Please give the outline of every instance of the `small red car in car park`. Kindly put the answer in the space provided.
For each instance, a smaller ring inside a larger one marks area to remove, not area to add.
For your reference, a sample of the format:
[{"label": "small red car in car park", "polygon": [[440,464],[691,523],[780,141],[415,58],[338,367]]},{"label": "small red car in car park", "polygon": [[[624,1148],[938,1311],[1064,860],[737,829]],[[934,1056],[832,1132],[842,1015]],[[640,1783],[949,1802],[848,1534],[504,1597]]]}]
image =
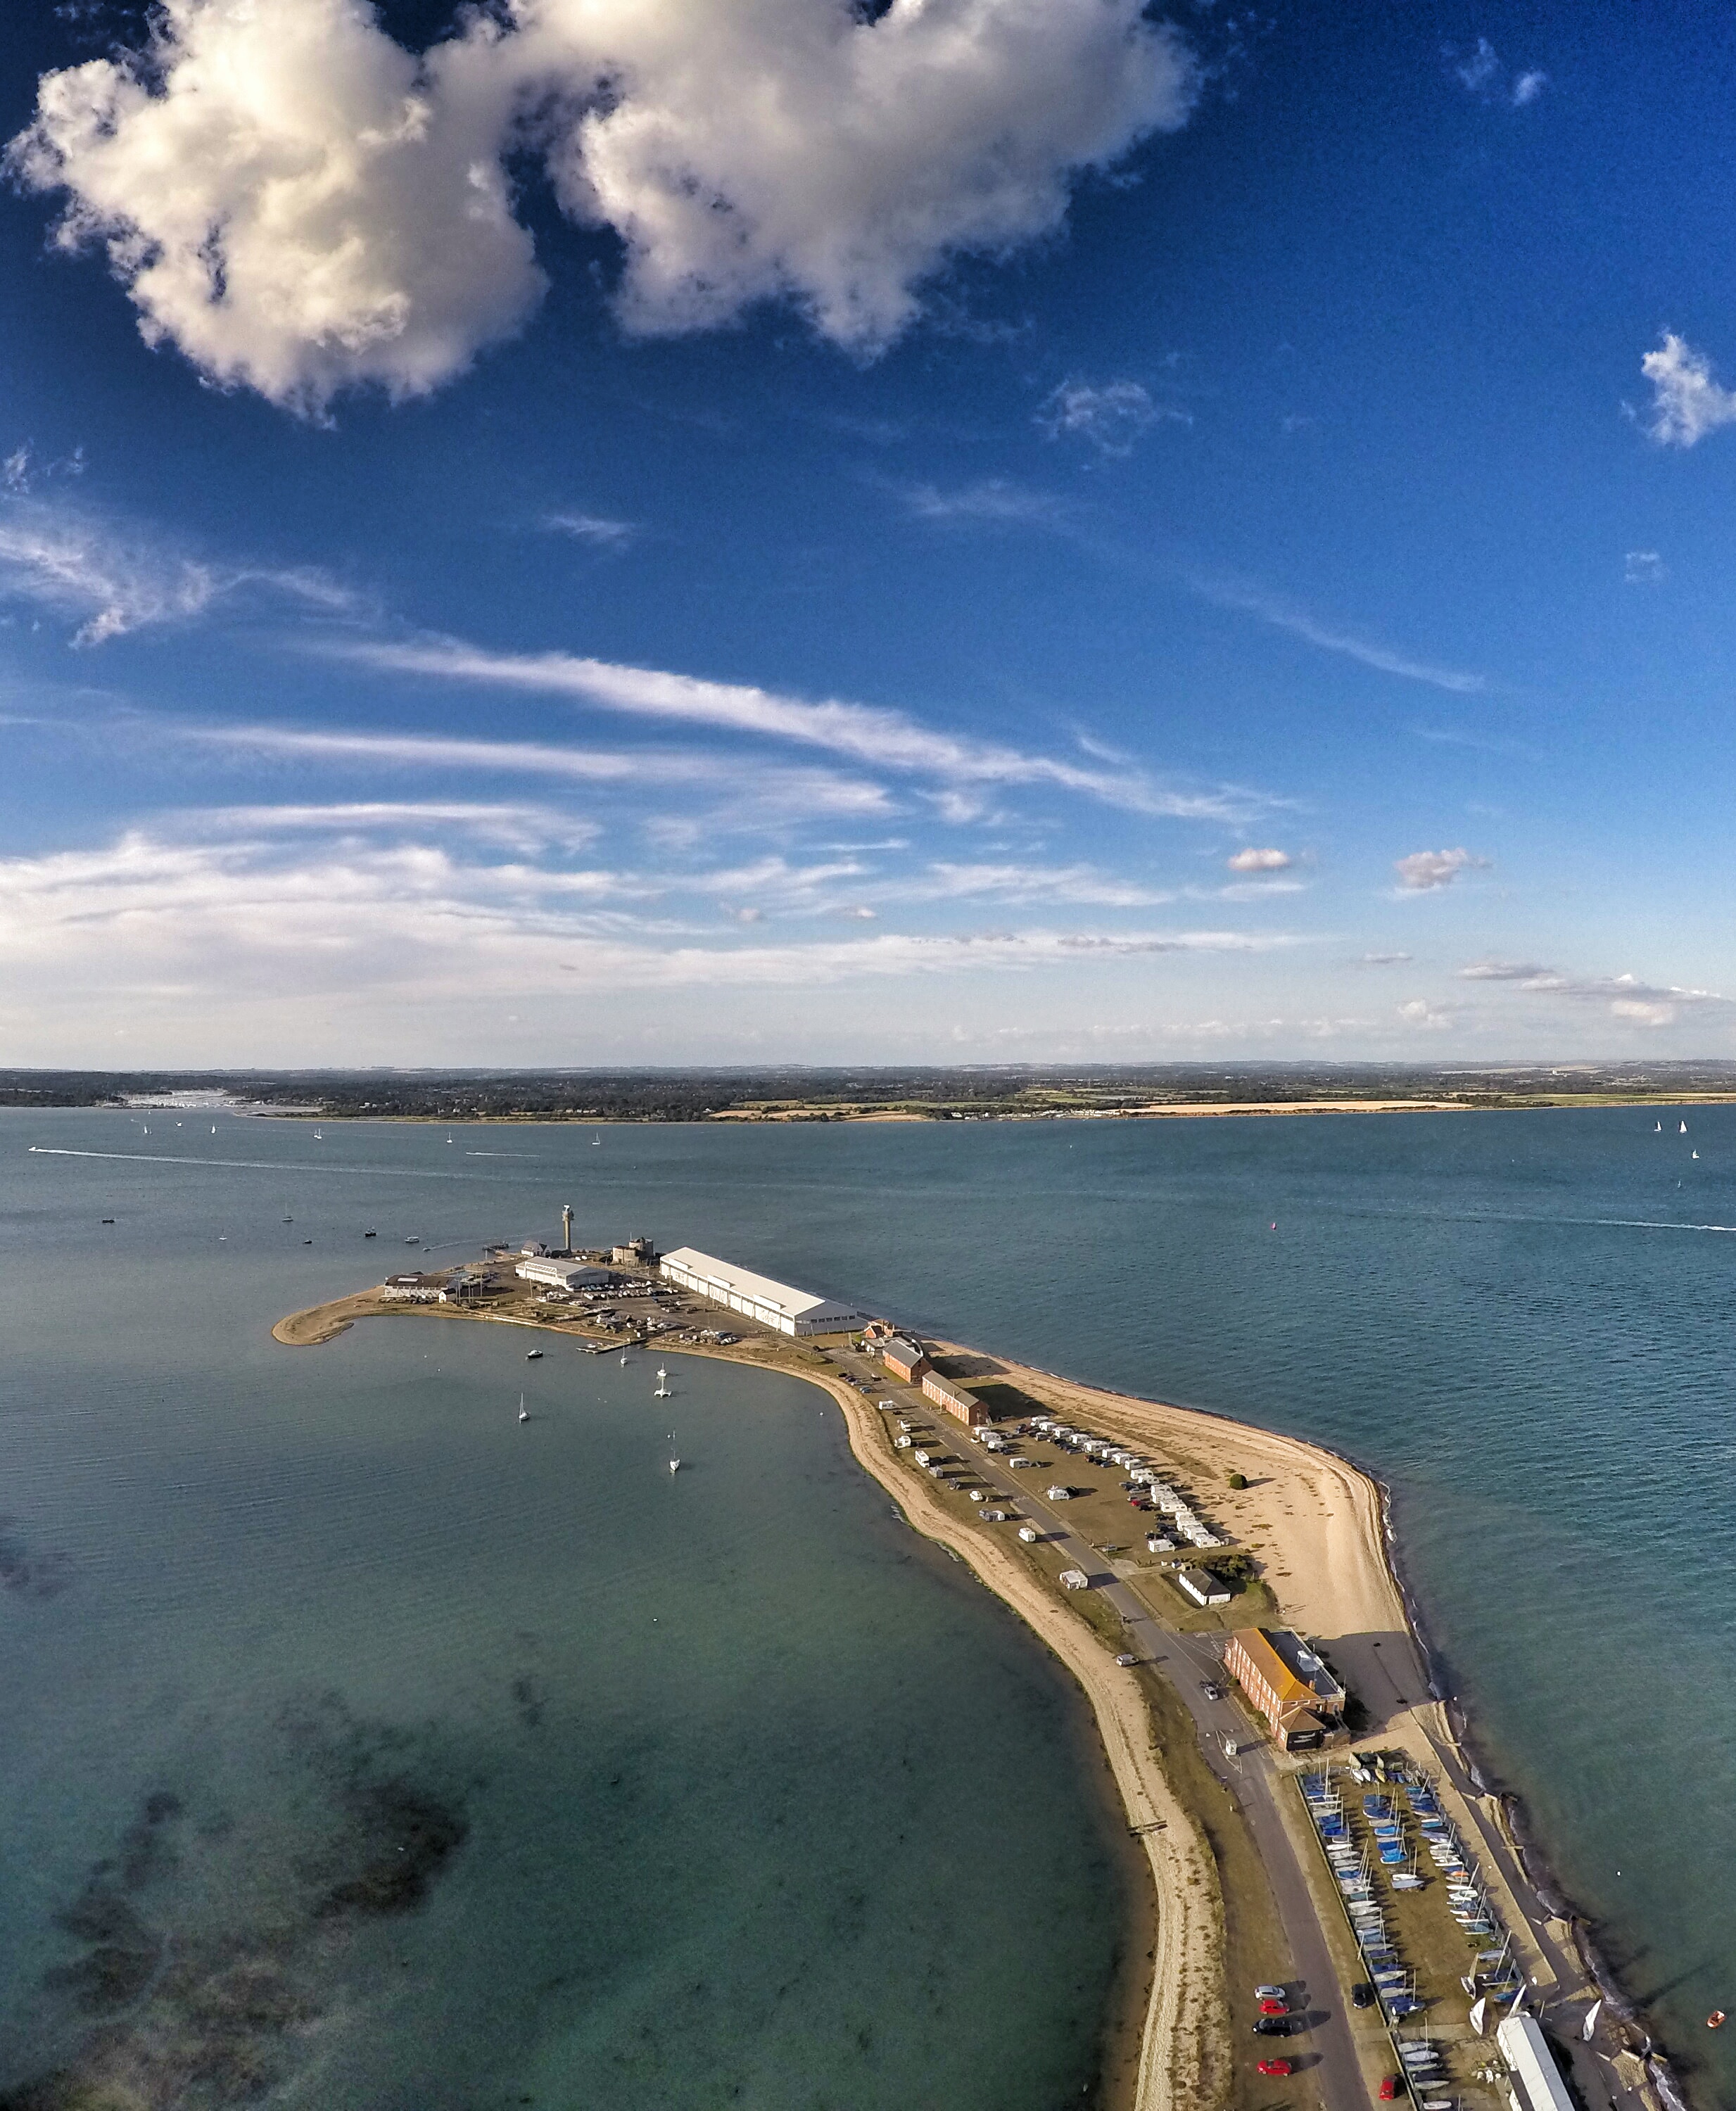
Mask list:
[{"label": "small red car in car park", "polygon": [[1257,2064],[1257,2070],[1261,2076],[1286,2077],[1294,2073],[1293,2063],[1287,2059],[1261,2059]]},{"label": "small red car in car park", "polygon": [[1259,2009],[1261,2015],[1277,2016],[1287,2013],[1287,2004],[1282,2000],[1264,1999],[1259,2002]]},{"label": "small red car in car park", "polygon": [[1379,2100],[1384,2102],[1393,2101],[1397,2099],[1401,2084],[1401,2077],[1395,2076],[1388,2076],[1382,2080],[1379,2091]]}]

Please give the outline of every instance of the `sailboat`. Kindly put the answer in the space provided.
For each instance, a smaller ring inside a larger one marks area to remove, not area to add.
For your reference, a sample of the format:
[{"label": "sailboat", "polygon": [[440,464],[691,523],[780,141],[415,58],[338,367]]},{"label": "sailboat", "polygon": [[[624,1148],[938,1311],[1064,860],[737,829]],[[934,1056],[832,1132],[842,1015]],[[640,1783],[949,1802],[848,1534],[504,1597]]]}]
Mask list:
[{"label": "sailboat", "polygon": [[1486,1997],[1479,1996],[1473,2004],[1469,2013],[1469,2019],[1471,2028],[1479,2037],[1483,2036],[1487,2009]]},{"label": "sailboat", "polygon": [[1582,2027],[1581,2034],[1582,2041],[1589,2044],[1593,2039],[1603,2002],[1601,1996],[1593,2004],[1587,2014]]},{"label": "sailboat", "polygon": [[525,1405],[525,1396],[521,1392],[517,1420],[521,1423],[527,1422],[529,1419],[528,1409]]},{"label": "sailboat", "polygon": [[672,1397],[671,1390],[666,1384],[667,1374],[666,1370],[660,1367],[657,1373],[659,1382],[653,1396],[658,1398]]},{"label": "sailboat", "polygon": [[1691,1151],[1691,1159],[1697,1160],[1698,1154],[1697,1149]]},{"label": "sailboat", "polygon": [[313,1139],[316,1141],[323,1141],[323,1131],[317,1128],[312,1133]]},{"label": "sailboat", "polygon": [[1685,1135],[1688,1132],[1688,1125],[1684,1119],[1679,1124],[1679,1133]]},{"label": "sailboat", "polygon": [[675,1474],[679,1470],[682,1463],[679,1455],[671,1457],[669,1462],[669,1470],[671,1475]]},{"label": "sailboat", "polygon": [[622,1367],[625,1367],[628,1359],[626,1353],[623,1352],[620,1358],[620,1363]]},{"label": "sailboat", "polygon": [[1661,1123],[1660,1121],[1655,1124],[1655,1133],[1661,1133]]}]

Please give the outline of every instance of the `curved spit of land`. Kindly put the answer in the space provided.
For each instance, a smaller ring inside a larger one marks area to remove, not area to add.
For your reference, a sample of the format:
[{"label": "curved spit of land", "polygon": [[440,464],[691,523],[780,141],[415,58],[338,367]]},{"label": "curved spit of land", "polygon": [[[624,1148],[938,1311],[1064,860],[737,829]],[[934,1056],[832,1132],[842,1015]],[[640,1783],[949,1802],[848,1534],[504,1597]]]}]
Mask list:
[{"label": "curved spit of land", "polygon": [[[1243,2027],[1256,1977],[1302,1986],[1311,2025],[1293,2089],[1334,2111],[1376,2102],[1393,2053],[1379,2010],[1356,2012],[1341,1992],[1362,1970],[1295,1791],[1293,1764],[1271,1753],[1220,1685],[1223,1629],[1279,1621],[1313,1639],[1366,1713],[1354,1750],[1398,1755],[1426,1771],[1461,1838],[1473,1845],[1488,1899],[1513,1940],[1514,1954],[1593,2111],[1675,2104],[1676,2086],[1631,2010],[1590,1956],[1581,1927],[1552,1908],[1531,1882],[1501,1798],[1488,1793],[1457,1737],[1394,1569],[1384,1491],[1354,1464],[1316,1445],[1211,1414],[1111,1392],[941,1342],[934,1349],[951,1369],[993,1374],[994,1391],[1164,1460],[1166,1473],[1201,1491],[1225,1541],[1252,1559],[1259,1576],[1227,1614],[1188,1613],[1162,1566],[1123,1559],[1083,1503],[1057,1509],[1042,1491],[1046,1473],[1012,1474],[936,1410],[845,1345],[798,1342],[756,1329],[729,1346],[659,1340],[658,1352],[716,1356],[798,1376],[828,1391],[843,1411],[853,1455],[916,1529],[949,1549],[1009,1605],[1066,1664],[1088,1698],[1131,1831],[1143,1845],[1156,1898],[1149,1983],[1137,2054],[1114,2093],[1135,2111],[1209,2111],[1247,2100],[1256,2054],[1288,2049]],[[570,1335],[578,1330],[519,1311],[389,1302],[375,1288],[286,1316],[272,1330],[286,1346],[317,1346],[370,1315],[470,1318]],[[1011,1491],[1007,1521],[988,1521],[898,1448],[890,1392],[938,1428],[964,1474]],[[1595,2044],[1579,2044],[1578,2025],[1598,1994],[1610,1995]],[[1067,1591],[1058,1580],[1067,1564],[1085,1570],[1091,1588]],[[1038,1546],[1011,1536],[1021,1521],[1040,1528]]]}]

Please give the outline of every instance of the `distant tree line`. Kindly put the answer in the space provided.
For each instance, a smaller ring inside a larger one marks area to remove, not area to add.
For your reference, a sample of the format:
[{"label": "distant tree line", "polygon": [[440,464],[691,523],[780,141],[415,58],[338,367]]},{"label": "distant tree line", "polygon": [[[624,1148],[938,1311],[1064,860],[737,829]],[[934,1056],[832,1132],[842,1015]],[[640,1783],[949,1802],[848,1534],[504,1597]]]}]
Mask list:
[{"label": "distant tree line", "polygon": [[95,1071],[27,1069],[0,1071],[0,1107],[118,1106],[133,1097],[179,1092],[225,1092],[243,1104],[316,1114],[323,1119],[559,1119],[680,1122],[735,1115],[825,1121],[876,1110],[907,1112],[938,1119],[1124,1111],[1133,1108],[1234,1101],[1280,1106],[1325,1100],[1443,1100],[1475,1107],[1736,1092],[1736,1063],[1706,1062],[1461,1067],[1345,1064],[1051,1066],[1029,1065],[509,1071]]}]

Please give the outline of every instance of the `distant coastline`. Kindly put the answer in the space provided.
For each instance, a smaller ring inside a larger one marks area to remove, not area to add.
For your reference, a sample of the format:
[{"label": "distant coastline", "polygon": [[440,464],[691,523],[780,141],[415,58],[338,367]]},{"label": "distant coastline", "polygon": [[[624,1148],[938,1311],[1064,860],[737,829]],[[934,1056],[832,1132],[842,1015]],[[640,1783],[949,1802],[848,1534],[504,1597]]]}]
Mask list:
[{"label": "distant coastline", "polygon": [[762,1069],[130,1072],[0,1070],[0,1108],[43,1110],[78,1106],[318,1123],[363,1120],[435,1124],[484,1124],[772,1125],[1257,1118],[1281,1115],[1420,1114],[1610,1108],[1685,1108],[1736,1103],[1736,1062],[1457,1065],[1348,1064],[886,1066],[849,1069],[772,1065]]}]

